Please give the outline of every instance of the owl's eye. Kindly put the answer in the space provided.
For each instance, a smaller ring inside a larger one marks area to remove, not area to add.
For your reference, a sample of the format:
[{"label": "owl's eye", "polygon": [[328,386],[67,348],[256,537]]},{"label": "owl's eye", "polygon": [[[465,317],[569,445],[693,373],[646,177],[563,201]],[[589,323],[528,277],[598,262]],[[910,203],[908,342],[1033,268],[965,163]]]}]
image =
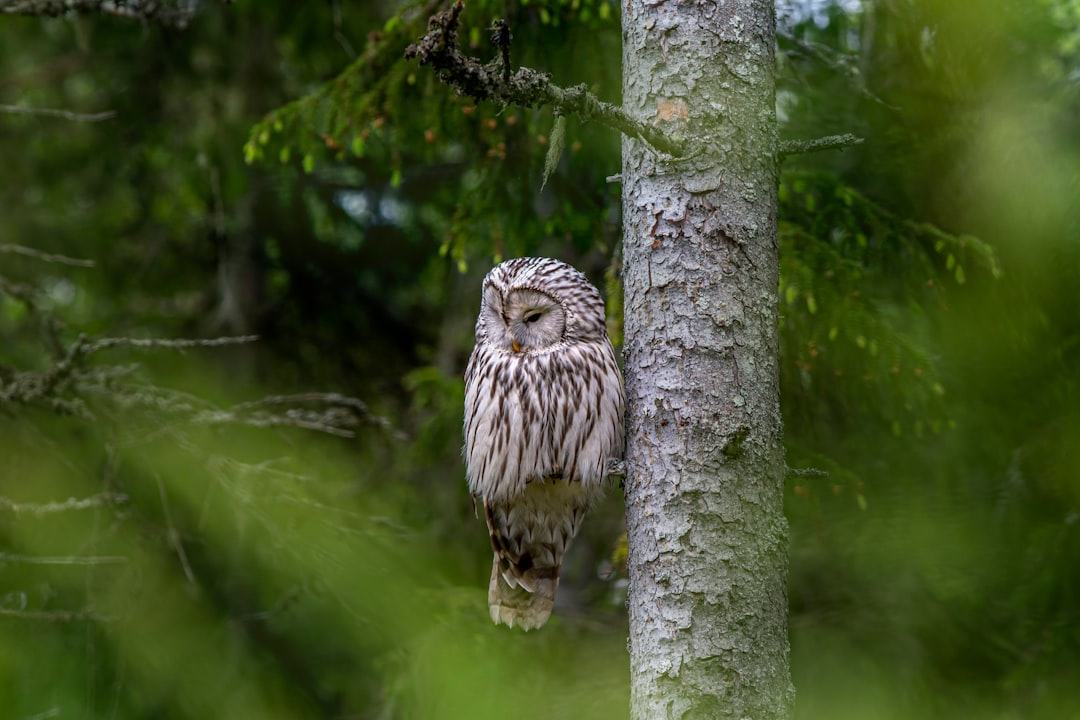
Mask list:
[{"label": "owl's eye", "polygon": [[531,312],[524,317],[524,322],[529,323],[535,322],[535,321],[539,320],[541,316],[541,312]]}]

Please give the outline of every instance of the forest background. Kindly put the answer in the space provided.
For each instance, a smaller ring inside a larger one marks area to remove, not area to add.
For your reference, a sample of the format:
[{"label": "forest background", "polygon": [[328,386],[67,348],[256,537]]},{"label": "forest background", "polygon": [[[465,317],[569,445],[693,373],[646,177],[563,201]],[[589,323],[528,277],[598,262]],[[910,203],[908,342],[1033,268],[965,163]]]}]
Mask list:
[{"label": "forest background", "polygon": [[[569,120],[561,163],[541,190],[551,111],[481,106],[454,96],[430,71],[402,59],[405,46],[424,32],[425,9],[393,2],[305,3],[159,4],[157,16],[0,17],[0,666],[3,717],[424,717],[626,717],[628,684],[620,491],[590,517],[569,561],[554,621],[528,636],[490,626],[484,605],[491,549],[465,489],[459,447],[463,379],[483,274],[498,258],[545,253],[575,263],[606,291],[613,339],[620,340],[618,136],[605,128]],[[831,2],[779,2],[777,114],[785,140],[852,132],[865,141],[847,149],[784,158],[780,187],[782,404],[789,466],[822,470],[789,477],[791,643],[797,718],[1068,717],[1080,711],[1075,689],[1080,657],[1080,2],[1061,0],[877,0]],[[563,87],[585,82],[601,99],[619,102],[619,5],[605,0],[472,1],[466,11],[466,45],[478,56],[495,57],[486,30],[497,16],[511,24],[513,62],[546,71]],[[203,346],[150,340],[258,336],[256,341]]]}]

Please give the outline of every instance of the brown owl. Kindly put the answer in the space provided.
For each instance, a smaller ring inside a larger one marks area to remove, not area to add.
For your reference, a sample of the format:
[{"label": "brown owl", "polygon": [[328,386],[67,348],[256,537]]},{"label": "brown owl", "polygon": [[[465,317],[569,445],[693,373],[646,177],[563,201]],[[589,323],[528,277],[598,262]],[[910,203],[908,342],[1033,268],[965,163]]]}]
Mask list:
[{"label": "brown owl", "polygon": [[601,495],[608,459],[621,457],[624,437],[624,394],[622,380],[606,330],[603,298],[583,274],[564,262],[545,258],[521,258],[502,262],[485,276],[475,346],[467,368],[464,431],[468,486],[474,498],[481,501],[495,552],[489,590],[490,615],[494,622],[530,629],[542,626],[551,614],[565,552],[590,505]]}]

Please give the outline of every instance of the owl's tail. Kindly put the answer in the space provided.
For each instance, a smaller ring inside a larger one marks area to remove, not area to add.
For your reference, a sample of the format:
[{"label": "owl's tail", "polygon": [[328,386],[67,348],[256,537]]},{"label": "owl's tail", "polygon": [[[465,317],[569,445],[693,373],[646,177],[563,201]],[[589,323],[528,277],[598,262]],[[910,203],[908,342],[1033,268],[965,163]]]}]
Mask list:
[{"label": "owl's tail", "polygon": [[579,482],[549,481],[528,483],[524,491],[507,503],[485,503],[484,508],[494,555],[488,598],[491,618],[494,622],[528,630],[541,627],[549,618],[553,608],[564,555],[581,522],[596,491]]},{"label": "owl's tail", "polygon": [[494,558],[488,596],[490,616],[493,622],[527,630],[535,629],[544,625],[551,615],[559,580],[559,567],[538,568],[534,567],[522,572],[517,567],[511,567],[496,554]]}]

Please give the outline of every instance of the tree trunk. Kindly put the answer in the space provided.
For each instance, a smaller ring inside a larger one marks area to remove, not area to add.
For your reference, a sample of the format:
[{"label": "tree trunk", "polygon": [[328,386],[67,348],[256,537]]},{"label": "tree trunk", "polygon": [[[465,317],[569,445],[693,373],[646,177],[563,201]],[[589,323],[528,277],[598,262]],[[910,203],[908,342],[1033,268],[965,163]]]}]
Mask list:
[{"label": "tree trunk", "polygon": [[771,0],[725,0],[693,3],[685,0],[627,0],[623,6],[623,104],[628,113],[703,147],[704,153],[679,162],[661,158],[637,140],[623,139],[623,191],[626,379],[628,434],[626,485],[630,584],[629,603],[633,718],[785,718],[793,702],[786,621],[787,526],[782,509],[784,466],[778,387],[777,293],[778,270],[776,133],[774,110],[774,9]]}]

